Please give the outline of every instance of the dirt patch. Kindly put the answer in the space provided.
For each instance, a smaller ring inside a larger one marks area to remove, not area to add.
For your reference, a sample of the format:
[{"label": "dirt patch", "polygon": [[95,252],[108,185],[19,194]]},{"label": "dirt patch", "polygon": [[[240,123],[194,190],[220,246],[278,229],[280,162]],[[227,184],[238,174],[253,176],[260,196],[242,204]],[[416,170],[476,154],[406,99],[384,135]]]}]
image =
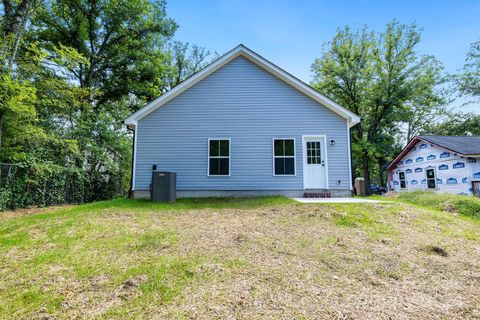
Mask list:
[{"label": "dirt patch", "polygon": [[424,249],[426,252],[435,254],[443,257],[447,257],[449,255],[446,249],[443,248],[439,246],[433,245],[428,245],[430,246],[426,246]]},{"label": "dirt patch", "polygon": [[146,274],[142,274],[130,279],[129,279],[123,283],[122,288],[126,290],[137,289],[140,285],[148,280],[148,276]]}]

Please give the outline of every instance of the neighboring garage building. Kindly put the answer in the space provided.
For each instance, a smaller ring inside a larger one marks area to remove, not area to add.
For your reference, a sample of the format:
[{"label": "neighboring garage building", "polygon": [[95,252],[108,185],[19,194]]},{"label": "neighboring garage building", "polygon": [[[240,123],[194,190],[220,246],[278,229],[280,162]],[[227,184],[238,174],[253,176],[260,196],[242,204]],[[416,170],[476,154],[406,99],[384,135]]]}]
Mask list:
[{"label": "neighboring garage building", "polygon": [[427,135],[414,137],[390,164],[388,168],[388,190],[400,191],[429,190],[459,194],[469,195],[473,194],[480,195],[480,137],[476,136],[431,136]]}]

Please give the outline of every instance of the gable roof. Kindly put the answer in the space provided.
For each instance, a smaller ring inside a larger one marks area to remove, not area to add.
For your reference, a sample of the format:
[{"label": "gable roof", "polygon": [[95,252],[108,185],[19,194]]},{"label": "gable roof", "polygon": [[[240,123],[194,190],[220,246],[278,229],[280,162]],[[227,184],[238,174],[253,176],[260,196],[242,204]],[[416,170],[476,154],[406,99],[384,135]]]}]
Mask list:
[{"label": "gable roof", "polygon": [[462,155],[480,155],[480,136],[438,136],[428,135],[426,136],[417,136],[421,139]]},{"label": "gable roof", "polygon": [[348,121],[348,126],[351,127],[360,122],[360,117],[344,107],[320,93],[305,83],[241,44],[236,47],[217,59],[207,66],[167,92],[149,103],[144,107],[131,115],[124,121],[127,126],[136,127],[138,121],[177,96],[184,92],[197,83],[210,75],[222,67],[236,58],[241,56],[282,80],[291,86],[318,102],[322,105],[336,113]]},{"label": "gable roof", "polygon": [[477,157],[480,156],[480,136],[445,136],[426,135],[422,136],[417,136],[411,139],[408,143],[389,165],[388,169],[394,168],[398,161],[402,159],[418,142],[423,141],[434,144],[436,146],[457,154],[464,157],[473,156]]}]

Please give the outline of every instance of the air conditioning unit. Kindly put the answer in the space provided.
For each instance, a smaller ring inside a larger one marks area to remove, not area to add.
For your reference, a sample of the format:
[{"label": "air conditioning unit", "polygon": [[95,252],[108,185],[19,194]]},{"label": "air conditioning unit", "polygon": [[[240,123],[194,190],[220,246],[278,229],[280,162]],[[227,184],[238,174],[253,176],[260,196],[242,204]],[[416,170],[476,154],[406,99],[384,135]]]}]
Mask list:
[{"label": "air conditioning unit", "polygon": [[154,202],[176,202],[176,173],[174,172],[157,171],[153,171],[152,175],[151,200]]}]

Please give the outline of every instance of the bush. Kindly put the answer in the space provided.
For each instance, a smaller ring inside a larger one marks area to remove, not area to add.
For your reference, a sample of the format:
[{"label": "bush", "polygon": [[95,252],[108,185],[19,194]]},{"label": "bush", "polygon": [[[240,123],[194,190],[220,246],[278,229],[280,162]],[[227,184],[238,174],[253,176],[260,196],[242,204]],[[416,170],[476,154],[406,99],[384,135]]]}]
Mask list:
[{"label": "bush", "polygon": [[460,214],[478,219],[480,219],[480,199],[470,196],[449,194],[447,193],[437,193],[429,191],[415,191],[411,192],[401,192],[398,197],[399,199],[410,203],[429,207],[440,210],[451,212],[455,212]]}]

